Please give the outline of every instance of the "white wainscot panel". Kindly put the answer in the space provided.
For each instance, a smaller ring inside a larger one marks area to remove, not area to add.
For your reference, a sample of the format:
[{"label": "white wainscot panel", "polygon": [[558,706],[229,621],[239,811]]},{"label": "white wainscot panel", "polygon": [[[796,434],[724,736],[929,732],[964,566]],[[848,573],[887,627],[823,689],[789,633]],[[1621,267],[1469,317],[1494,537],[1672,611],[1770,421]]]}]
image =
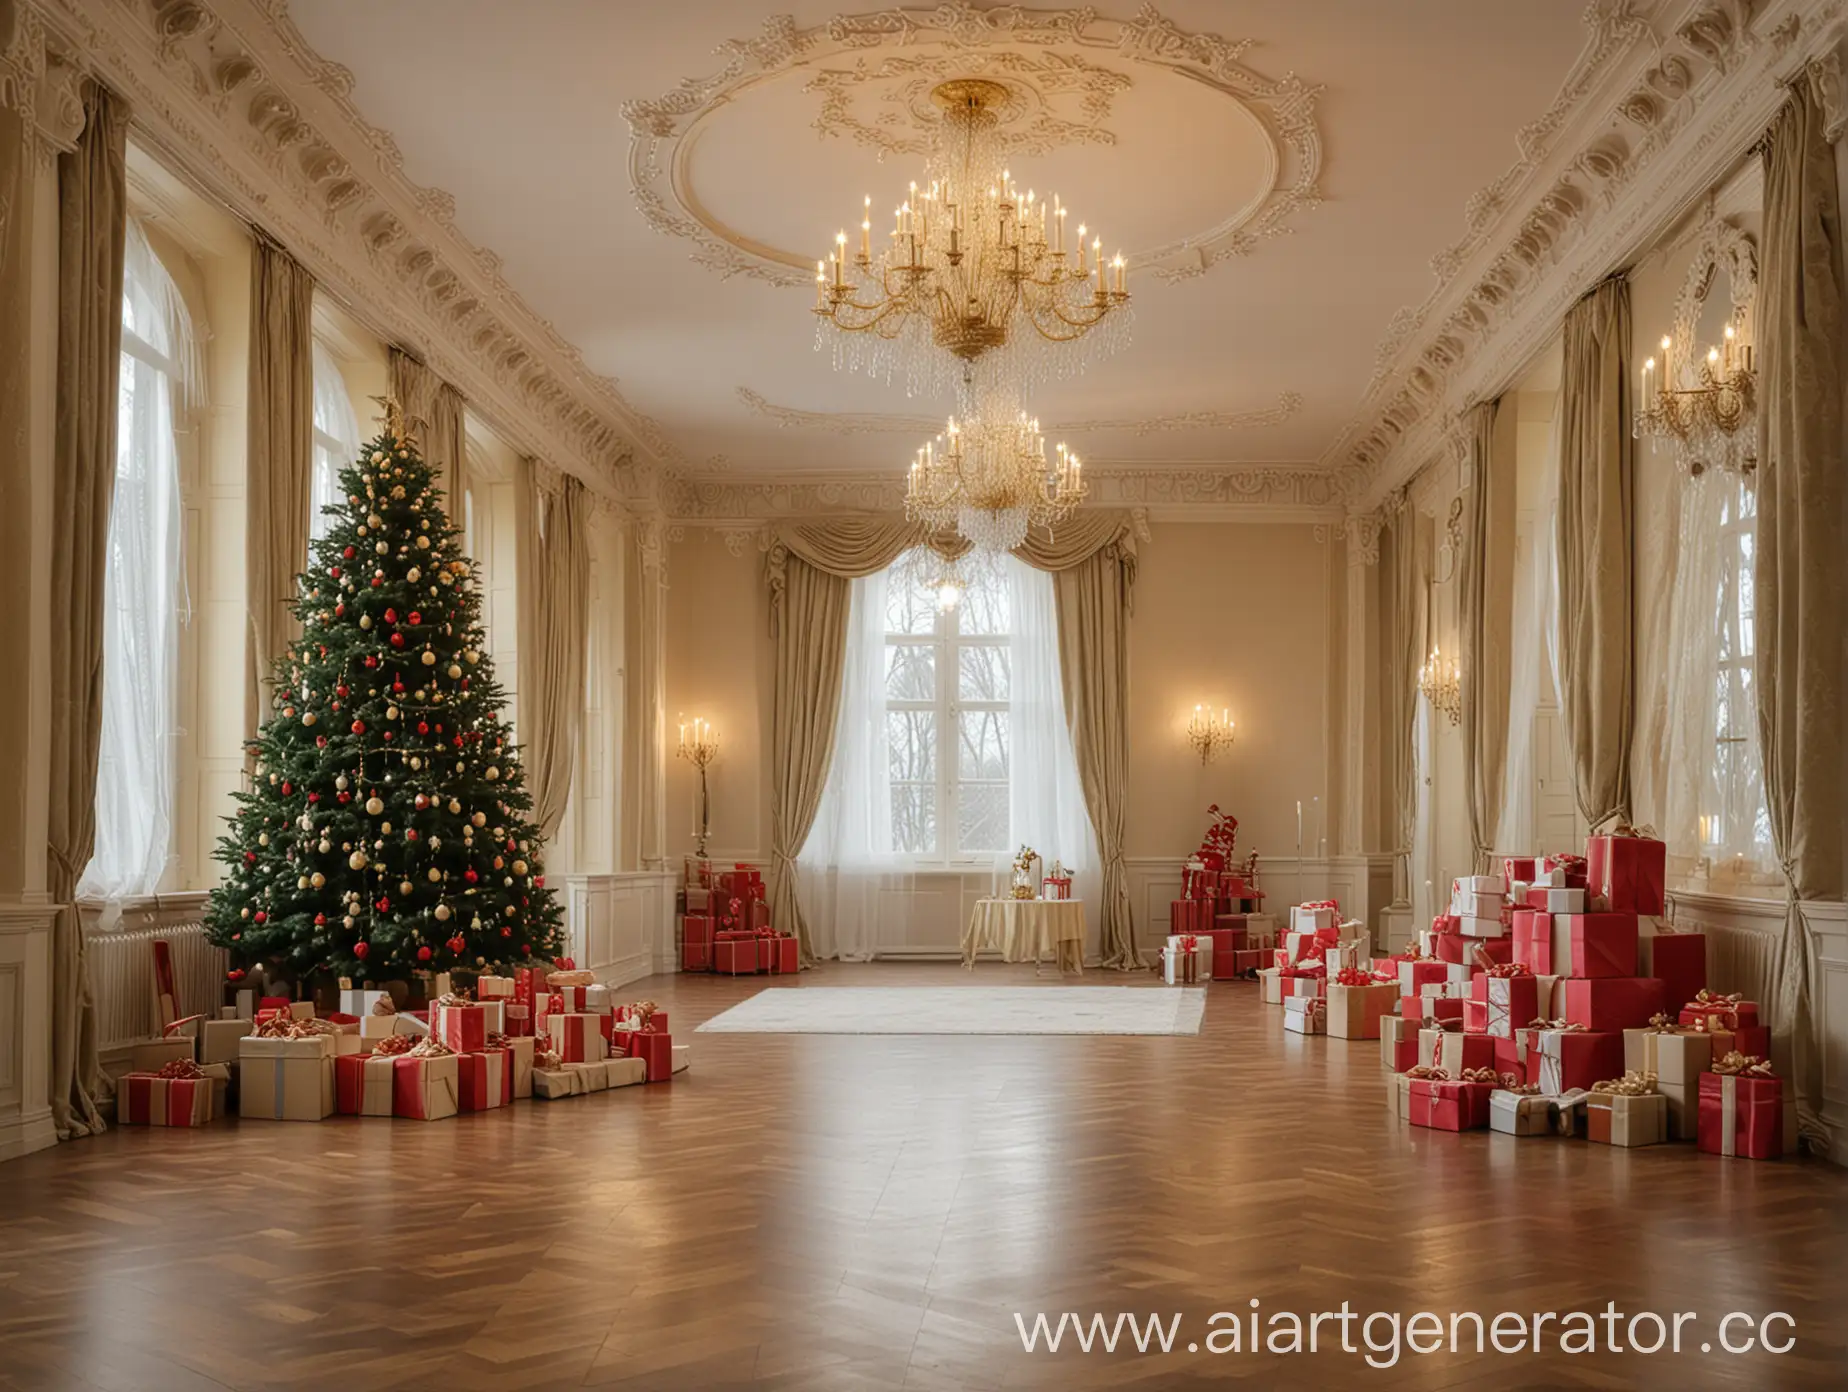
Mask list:
[{"label": "white wainscot panel", "polygon": [[674,876],[665,872],[640,872],[566,876],[565,886],[569,953],[580,968],[592,971],[600,982],[617,986],[652,974],[658,969],[671,970],[674,936]]},{"label": "white wainscot panel", "polygon": [[50,1043],[51,953],[53,911],[48,905],[0,905],[0,1162],[54,1145],[56,1139],[48,1095]]}]

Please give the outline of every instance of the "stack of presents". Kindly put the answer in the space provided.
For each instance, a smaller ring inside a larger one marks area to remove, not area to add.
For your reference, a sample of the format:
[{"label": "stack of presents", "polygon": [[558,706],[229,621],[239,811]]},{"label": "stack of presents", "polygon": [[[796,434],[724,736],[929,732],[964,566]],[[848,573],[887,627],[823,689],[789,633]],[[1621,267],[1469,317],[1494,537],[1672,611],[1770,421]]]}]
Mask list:
[{"label": "stack of presents", "polygon": [[1208,808],[1210,824],[1200,847],[1183,867],[1183,896],[1171,902],[1168,937],[1162,952],[1161,971],[1168,984],[1185,985],[1249,977],[1267,962],[1275,943],[1275,922],[1262,911],[1264,894],[1257,886],[1255,852],[1234,868],[1231,860],[1238,822],[1215,805]]},{"label": "stack of presents", "polygon": [[1439,915],[1414,948],[1382,962],[1374,972],[1399,999],[1398,1014],[1381,1013],[1379,1027],[1389,1106],[1414,1125],[1450,1130],[1491,1129],[1521,1136],[1560,1133],[1628,1147],[1688,1139],[1717,1154],[1767,1159],[1795,1145],[1795,1109],[1767,1061],[1771,1042],[1754,1003],[1708,989],[1704,934],[1677,932],[1664,919],[1665,843],[1620,827],[1617,834],[1590,837],[1585,854],[1505,859],[1501,874],[1455,880],[1448,913]]},{"label": "stack of presents", "polygon": [[715,871],[712,860],[691,856],[686,858],[680,933],[681,971],[732,975],[795,973],[799,968],[799,948],[794,934],[780,933],[771,925],[764,881],[760,869],[741,862],[729,870]]},{"label": "stack of presents", "polygon": [[[242,1118],[317,1121],[337,1114],[435,1120],[502,1107],[527,1098],[558,1099],[646,1082],[665,1082],[688,1065],[688,1049],[672,1043],[666,1014],[647,1001],[618,1006],[609,991],[564,960],[553,970],[521,969],[512,977],[480,975],[472,992],[451,989],[447,975],[438,974],[427,984],[431,997],[424,1008],[398,1010],[390,992],[342,986],[338,1010],[321,1017],[311,1002],[244,992],[217,1017],[178,1015],[156,985],[164,1022],[162,1039],[136,1047],[131,1071],[117,1082],[118,1121],[129,1124],[197,1126],[234,1111]],[[167,944],[156,943],[157,980],[172,980],[158,965]]]},{"label": "stack of presents", "polygon": [[1297,904],[1290,909],[1290,925],[1267,965],[1258,971],[1264,1002],[1283,1005],[1285,1031],[1304,1034],[1331,1034],[1340,1038],[1375,1039],[1381,1035],[1382,1020],[1398,1006],[1398,983],[1392,972],[1373,963],[1363,923],[1342,918],[1338,903],[1331,899]]}]

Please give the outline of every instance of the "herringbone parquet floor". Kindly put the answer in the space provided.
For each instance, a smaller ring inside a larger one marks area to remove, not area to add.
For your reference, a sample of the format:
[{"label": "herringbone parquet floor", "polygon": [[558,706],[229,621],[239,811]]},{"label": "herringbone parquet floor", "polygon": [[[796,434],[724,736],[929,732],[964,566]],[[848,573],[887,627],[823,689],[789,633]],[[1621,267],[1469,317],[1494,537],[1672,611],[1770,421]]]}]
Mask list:
[{"label": "herringbone parquet floor", "polygon": [[[198,1132],[122,1129],[0,1168],[0,1388],[313,1388],[934,1389],[1181,1388],[1232,1377],[1253,1388],[1832,1387],[1848,1385],[1848,1174],[1820,1163],[1720,1161],[1685,1146],[1629,1152],[1574,1141],[1431,1133],[1391,1121],[1382,1102],[1377,1044],[1286,1036],[1249,985],[1215,985],[1198,1038],[694,1036],[690,1026],[759,989],[970,981],[953,966],[843,966],[788,981],[662,978],[634,988],[669,1006],[694,1068],[672,1084],[423,1124],[344,1120],[316,1125],[232,1124]],[[1690,1312],[1681,1353],[1561,1354],[1554,1325],[1541,1355],[1468,1353],[1410,1353],[1380,1371],[1339,1348],[1340,1325],[1323,1323],[1316,1356],[1207,1352],[1208,1317],[1223,1310],[1249,1318],[1254,1298],[1261,1313],[1339,1311],[1552,1312],[1634,1312]],[[1068,1329],[1057,1354],[1023,1353],[1014,1315],[1182,1316],[1173,1353],[1081,1352]],[[1722,1355],[1718,1322],[1730,1312],[1795,1319],[1791,1352]],[[1031,970],[991,967],[974,980],[1031,984]]]}]

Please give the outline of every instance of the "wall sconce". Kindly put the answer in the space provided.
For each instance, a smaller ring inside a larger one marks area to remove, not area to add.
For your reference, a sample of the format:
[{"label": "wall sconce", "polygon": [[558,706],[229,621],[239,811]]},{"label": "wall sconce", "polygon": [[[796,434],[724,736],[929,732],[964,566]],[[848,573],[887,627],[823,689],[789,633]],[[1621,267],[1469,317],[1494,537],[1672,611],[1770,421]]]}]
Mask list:
[{"label": "wall sconce", "polygon": [[1712,463],[1735,472],[1750,472],[1755,465],[1754,351],[1738,324],[1727,322],[1721,342],[1701,357],[1697,347],[1679,350],[1672,337],[1664,335],[1660,343],[1661,360],[1648,358],[1641,369],[1641,394],[1632,432],[1637,437],[1670,442],[1679,465],[1696,476]]},{"label": "wall sconce", "polygon": [[1234,742],[1235,723],[1224,708],[1217,716],[1203,705],[1196,704],[1187,728],[1188,743],[1199,753],[1203,765],[1212,762],[1223,749],[1229,749]]},{"label": "wall sconce", "polygon": [[1452,725],[1458,725],[1461,715],[1460,672],[1457,662],[1453,659],[1446,664],[1438,647],[1434,646],[1429,657],[1418,671],[1418,687],[1433,709],[1445,715]]},{"label": "wall sconce", "polygon": [[709,798],[706,768],[716,759],[719,747],[719,738],[715,727],[703,719],[696,717],[690,722],[682,721],[679,726],[679,742],[675,755],[693,764],[699,771],[699,820],[697,854],[702,859],[706,857],[709,832]]}]

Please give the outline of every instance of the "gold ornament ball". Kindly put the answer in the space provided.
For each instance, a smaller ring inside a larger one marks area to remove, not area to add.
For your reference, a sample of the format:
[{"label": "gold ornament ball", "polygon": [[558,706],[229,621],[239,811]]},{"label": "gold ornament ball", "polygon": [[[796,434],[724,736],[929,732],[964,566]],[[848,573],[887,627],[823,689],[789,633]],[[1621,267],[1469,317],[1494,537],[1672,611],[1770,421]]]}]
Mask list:
[{"label": "gold ornament ball", "polygon": [[447,805],[447,809],[452,815],[460,813],[461,809],[459,802],[457,800],[451,799]]},{"label": "gold ornament ball", "polygon": [[459,679],[462,674],[462,670],[460,666],[452,663],[447,670],[447,674],[451,680]]},{"label": "gold ornament ball", "polygon": [[434,666],[437,660],[436,656],[432,650],[425,650],[422,655],[422,664],[428,666]]},{"label": "gold ornament ball", "polygon": [[368,799],[365,805],[367,813],[375,816],[380,815],[384,809],[383,801],[375,796]]},{"label": "gold ornament ball", "polygon": [[516,875],[523,876],[527,874],[528,866],[524,860],[516,860],[513,864],[513,870]]},{"label": "gold ornament ball", "polygon": [[435,910],[435,917],[440,921],[447,921],[451,916],[451,911],[447,905],[443,904],[439,904]]},{"label": "gold ornament ball", "polygon": [[408,880],[403,880],[399,886],[401,895],[408,896],[414,892],[414,886],[412,882]]},{"label": "gold ornament ball", "polygon": [[302,724],[305,726],[312,726],[316,723],[317,719],[315,712],[310,711],[304,713],[302,717]]},{"label": "gold ornament ball", "polygon": [[485,827],[487,819],[484,812],[477,811],[471,818],[471,824],[477,828]]},{"label": "gold ornament ball", "polygon": [[349,858],[349,867],[356,871],[365,869],[368,863],[368,858],[364,851],[354,851]]},{"label": "gold ornament ball", "polygon": [[431,867],[427,873],[427,878],[432,882],[440,882],[442,875],[440,870],[435,867]]},{"label": "gold ornament ball", "polygon": [[310,884],[315,889],[320,889],[325,887],[325,877],[322,873],[317,872],[310,876]]}]

